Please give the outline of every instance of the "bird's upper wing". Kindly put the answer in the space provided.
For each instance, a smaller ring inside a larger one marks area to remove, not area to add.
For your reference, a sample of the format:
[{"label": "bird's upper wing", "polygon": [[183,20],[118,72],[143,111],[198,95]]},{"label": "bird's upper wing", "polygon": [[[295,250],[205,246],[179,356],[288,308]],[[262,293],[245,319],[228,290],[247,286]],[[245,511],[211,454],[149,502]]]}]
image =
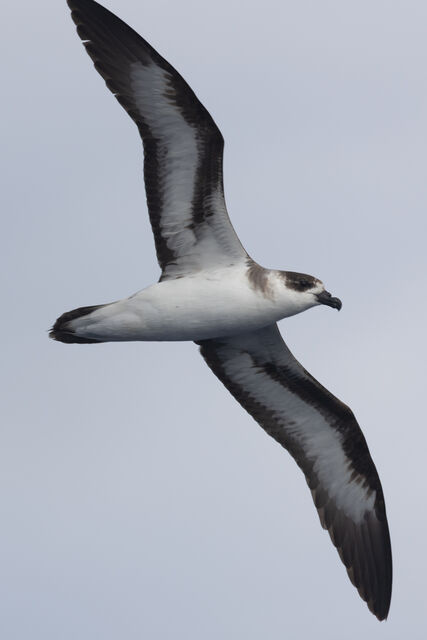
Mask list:
[{"label": "bird's upper wing", "polygon": [[202,355],[211,369],[236,399],[268,433],[290,452],[304,473],[323,527],[327,529],[352,581],[372,612],[381,620],[387,616],[391,599],[392,571],[391,548],[383,494],[379,478],[364,437],[351,410],[319,384],[297,361],[286,346],[276,324],[266,328],[232,337],[203,341],[199,343]]},{"label": "bird's upper wing", "polygon": [[142,38],[119,18],[93,0],[68,0],[78,33],[95,65],[109,88],[137,125],[144,144],[144,174],[149,215],[154,235],[158,260],[162,270],[162,279],[178,277],[211,266],[229,265],[245,259],[246,254],[229,220],[224,200],[222,170],[223,152],[223,138],[212,118],[179,73]]}]

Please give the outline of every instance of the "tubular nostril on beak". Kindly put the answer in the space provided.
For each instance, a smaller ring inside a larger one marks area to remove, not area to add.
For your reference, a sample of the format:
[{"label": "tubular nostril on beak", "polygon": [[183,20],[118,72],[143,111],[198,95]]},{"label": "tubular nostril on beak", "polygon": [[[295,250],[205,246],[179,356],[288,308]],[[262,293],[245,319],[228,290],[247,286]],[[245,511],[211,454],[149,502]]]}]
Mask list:
[{"label": "tubular nostril on beak", "polygon": [[332,297],[331,293],[325,290],[316,296],[320,304],[323,304],[339,310],[342,308],[342,303],[340,299],[335,297]]},{"label": "tubular nostril on beak", "polygon": [[334,304],[330,306],[332,306],[338,310],[341,310],[342,306],[342,303],[340,299],[336,297],[332,297],[334,298],[331,298],[331,302],[335,303]]}]

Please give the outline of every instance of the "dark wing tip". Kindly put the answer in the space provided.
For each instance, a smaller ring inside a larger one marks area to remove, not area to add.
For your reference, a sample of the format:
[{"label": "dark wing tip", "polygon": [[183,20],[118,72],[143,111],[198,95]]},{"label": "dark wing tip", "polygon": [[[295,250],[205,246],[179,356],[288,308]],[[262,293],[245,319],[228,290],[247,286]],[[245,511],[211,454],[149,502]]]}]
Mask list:
[{"label": "dark wing tip", "polygon": [[[66,0],[71,11],[71,16],[77,28],[77,32],[94,64],[96,69],[106,82],[107,86],[137,125],[144,142],[148,144],[149,133],[144,115],[144,107],[138,104],[138,98],[129,81],[129,65],[137,63],[145,66],[153,64],[167,74],[170,85],[167,100],[169,104],[174,103],[185,119],[197,127],[204,138],[215,140],[219,150],[222,154],[223,140],[222,135],[209,113],[199,101],[194,93],[177,70],[158,53],[151,45],[126,23],[104,7],[93,0]],[[153,89],[148,85],[145,91],[149,92]],[[161,96],[158,102],[161,108]]]},{"label": "dark wing tip", "polygon": [[71,12],[71,16],[77,28],[77,33],[83,42],[90,41],[95,42],[97,47],[102,47],[102,54],[113,62],[118,53],[133,60],[146,56],[161,58],[157,53],[135,30],[113,13],[93,0],[66,0]]},{"label": "dark wing tip", "polygon": [[390,536],[382,498],[378,500],[373,510],[366,513],[361,521],[356,523],[341,510],[337,509],[333,501],[324,499],[323,491],[312,491],[322,526],[327,529],[345,567],[351,582],[357,589],[362,599],[366,602],[369,609],[380,621],[385,620],[389,614],[392,590],[392,558]]},{"label": "dark wing tip", "polygon": [[77,23],[81,21],[80,12],[85,15],[89,19],[96,20],[94,19],[102,18],[103,23],[107,25],[113,23],[115,27],[119,27],[127,32],[132,33],[139,37],[133,29],[117,16],[102,5],[92,0],[67,0],[67,3],[72,13],[73,20]]}]

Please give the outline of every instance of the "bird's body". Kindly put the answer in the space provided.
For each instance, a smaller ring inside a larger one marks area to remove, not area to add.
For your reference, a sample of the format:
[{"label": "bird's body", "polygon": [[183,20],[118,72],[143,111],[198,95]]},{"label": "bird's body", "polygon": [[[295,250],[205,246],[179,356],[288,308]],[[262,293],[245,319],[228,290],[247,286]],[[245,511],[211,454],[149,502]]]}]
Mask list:
[{"label": "bird's body", "polygon": [[[259,280],[253,277],[253,270],[245,262],[227,267],[212,268],[176,279],[168,279],[152,285],[128,298],[99,307],[91,312],[77,317],[69,322],[69,330],[78,337],[101,341],[183,341],[190,340],[197,341],[231,335],[258,329],[300,312],[318,303],[309,295],[306,299],[297,291],[286,286],[286,272],[256,268],[260,271]],[[319,293],[324,287],[319,283]]]},{"label": "bird's body", "polygon": [[281,336],[275,322],[320,304],[341,309],[340,299],[332,297],[318,278],[294,272],[264,269],[248,256],[229,221],[224,197],[222,175],[223,138],[215,122],[177,71],[131,28],[93,0],[68,0],[78,32],[100,75],[137,126],[144,145],[144,174],[148,207],[161,273],[159,282],[119,302],[75,309],[60,316],[51,330],[51,337],[64,343],[90,343],[137,340],[146,341],[187,340],[197,342],[208,366],[263,429],[290,452],[306,477],[322,526],[328,530],[352,581],[371,610],[380,619],[386,618],[390,606],[392,575],[391,547],[381,484],[364,437],[351,410],[316,381],[292,355]]}]

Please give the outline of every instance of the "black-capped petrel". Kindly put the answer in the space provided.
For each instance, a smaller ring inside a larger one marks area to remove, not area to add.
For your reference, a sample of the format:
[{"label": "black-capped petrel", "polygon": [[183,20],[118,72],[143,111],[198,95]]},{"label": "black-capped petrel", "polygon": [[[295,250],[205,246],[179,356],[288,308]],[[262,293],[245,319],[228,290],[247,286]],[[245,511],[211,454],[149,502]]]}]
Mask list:
[{"label": "black-capped petrel", "polygon": [[320,279],[304,274],[263,268],[249,257],[230,223],[224,199],[222,169],[224,140],[214,121],[178,72],[129,26],[93,0],[67,0],[79,35],[99,74],[138,127],[144,146],[144,175],[148,207],[161,273],[160,281],[126,299],[107,304],[79,308],[63,314],[52,327],[51,338],[66,343],[99,343],[109,341],[152,341],[189,340],[197,343],[208,366],[247,412],[292,455],[306,477],[322,526],[327,529],[351,580],[378,620],[386,619],[389,610],[392,580],[391,548],[382,487],[364,437],[351,410],[314,379],[293,356],[280,335],[276,322],[320,304],[340,310],[342,301],[328,293]]}]

